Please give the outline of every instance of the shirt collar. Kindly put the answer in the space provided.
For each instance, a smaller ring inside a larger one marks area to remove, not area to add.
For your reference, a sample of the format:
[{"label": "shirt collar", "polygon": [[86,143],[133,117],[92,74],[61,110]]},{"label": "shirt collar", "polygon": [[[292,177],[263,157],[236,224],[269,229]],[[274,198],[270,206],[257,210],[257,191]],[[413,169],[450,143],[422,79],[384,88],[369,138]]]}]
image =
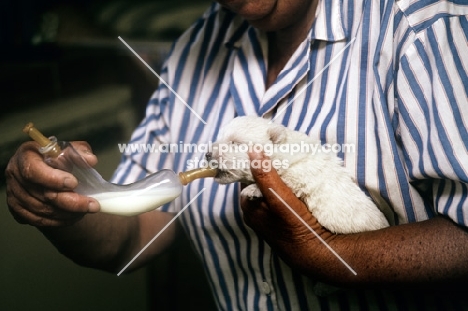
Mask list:
[{"label": "shirt collar", "polygon": [[342,0],[319,0],[315,21],[314,22],[309,33],[309,41],[317,40],[333,42],[340,41],[345,39],[350,35],[346,29],[343,13],[343,5]]}]

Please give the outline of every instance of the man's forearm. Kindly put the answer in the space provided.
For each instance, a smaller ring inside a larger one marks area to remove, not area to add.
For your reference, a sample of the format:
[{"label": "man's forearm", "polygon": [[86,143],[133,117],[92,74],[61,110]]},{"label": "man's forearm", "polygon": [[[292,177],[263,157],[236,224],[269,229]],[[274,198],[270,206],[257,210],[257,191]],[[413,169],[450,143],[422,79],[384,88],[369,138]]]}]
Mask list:
[{"label": "man's forearm", "polygon": [[[119,272],[139,252],[146,247],[144,252],[138,256],[134,262],[124,271],[129,272],[139,267],[156,255],[162,252],[172,243],[176,236],[178,225],[174,223],[162,232],[161,231],[174,216],[170,213],[155,211],[131,217],[118,216],[101,213],[85,215],[80,221],[71,226],[58,228],[50,227],[44,227],[39,230],[48,238],[61,253],[75,262],[84,266],[112,272]],[[157,240],[145,247],[159,232],[161,233]]]},{"label": "man's forearm", "polygon": [[[286,185],[275,170],[266,172],[260,168],[250,167],[254,178],[263,195],[263,199],[251,200],[242,197],[241,205],[245,222],[261,236],[286,263],[296,270],[316,280],[341,286],[362,287],[387,287],[400,289],[404,286],[420,288],[443,284],[445,289],[456,282],[464,282],[468,285],[468,231],[441,216],[426,221],[384,228],[379,230],[347,235],[335,235],[321,226],[316,218],[309,212],[308,208]],[[265,160],[265,155],[257,153],[249,153],[250,160]],[[335,254],[344,260],[353,270],[352,272]],[[321,238],[330,246],[333,252],[323,244]],[[308,227],[313,228],[313,234]]]},{"label": "man's forearm", "polygon": [[425,286],[448,285],[458,282],[468,282],[468,233],[448,219],[437,217],[427,221],[390,227],[382,230],[349,235],[331,235],[325,240],[331,247],[357,274],[353,274],[338,258],[316,239],[308,243],[310,247],[300,258],[308,259],[302,262],[298,261],[291,264],[300,268],[303,273],[338,285],[367,286],[377,286],[395,288],[403,286],[421,288]]},{"label": "man's forearm", "polygon": [[87,214],[79,221],[71,226],[63,227],[39,227],[39,229],[52,243],[62,254],[79,264],[88,267],[114,272],[121,265],[120,261],[127,257],[125,253],[131,249],[131,243],[136,240],[136,235],[138,232],[138,220],[134,217],[121,217],[99,213],[95,214]]}]

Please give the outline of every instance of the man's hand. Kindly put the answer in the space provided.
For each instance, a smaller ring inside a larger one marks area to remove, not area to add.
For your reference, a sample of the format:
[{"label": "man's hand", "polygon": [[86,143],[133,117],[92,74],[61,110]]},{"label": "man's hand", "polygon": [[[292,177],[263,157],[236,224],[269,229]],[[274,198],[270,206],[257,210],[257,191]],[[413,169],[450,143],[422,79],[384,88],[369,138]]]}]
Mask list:
[{"label": "man's hand", "polygon": [[[10,160],[5,172],[6,180],[7,203],[11,213],[18,222],[40,227],[69,225],[81,219],[85,214],[99,211],[99,204],[94,199],[79,195],[72,191],[79,184],[73,175],[64,171],[52,168],[44,162],[43,156],[38,151],[38,145],[34,142],[27,142],[22,144],[15,154]],[[92,167],[97,163],[97,158],[92,154],[90,146],[84,142],[76,142],[72,145]]]},{"label": "man's hand", "polygon": [[[43,233],[60,252],[80,265],[115,272],[120,271],[146,243],[166,226],[169,221],[173,218],[173,214],[155,211],[132,217],[119,216],[102,213],[97,213],[100,209],[99,204],[95,199],[78,194],[72,191],[79,185],[77,179],[66,170],[71,169],[63,162],[57,161],[63,169],[55,169],[44,162],[44,158],[38,151],[38,145],[34,141],[22,144],[10,161],[6,170],[7,186],[7,203],[12,214],[18,222],[35,226]],[[126,271],[130,271],[141,266],[155,255],[160,253],[172,242],[176,235],[177,226],[170,226],[159,239],[157,243],[153,243]],[[94,166],[97,162],[96,156],[92,154],[90,146],[84,142],[72,142],[73,147],[85,160],[73,158],[74,165],[89,165]],[[69,154],[70,157],[76,157],[76,154]],[[66,154],[68,149],[62,150]]]},{"label": "man's hand", "polygon": [[[321,256],[322,252],[329,252],[325,244],[338,237],[338,236],[325,229],[309,211],[304,203],[296,197],[290,188],[286,186],[274,168],[267,172],[260,168],[253,168],[252,166],[251,170],[257,185],[263,194],[263,198],[251,200],[245,197],[241,198],[241,205],[243,212],[245,222],[275,250],[282,258],[291,265],[297,268],[301,268],[305,262],[310,261],[303,256],[313,257],[317,255]],[[263,154],[250,153],[250,161],[256,160],[260,162],[267,160]],[[316,254],[312,254],[308,249],[314,249]]]},{"label": "man's hand", "polygon": [[[334,235],[321,226],[302,203],[282,181],[275,170],[266,173],[260,169],[251,168],[255,180],[264,197],[257,200],[241,199],[245,222],[264,239],[281,258],[293,268],[314,279],[341,286],[372,288],[380,287],[385,288],[441,289],[456,290],[460,283],[468,284],[468,232],[447,218],[440,216],[422,222],[393,226],[379,230],[347,235]],[[251,153],[251,160],[265,161],[264,155]],[[296,217],[295,213],[302,218],[306,225]],[[352,271],[344,265],[343,261],[353,269]]]}]

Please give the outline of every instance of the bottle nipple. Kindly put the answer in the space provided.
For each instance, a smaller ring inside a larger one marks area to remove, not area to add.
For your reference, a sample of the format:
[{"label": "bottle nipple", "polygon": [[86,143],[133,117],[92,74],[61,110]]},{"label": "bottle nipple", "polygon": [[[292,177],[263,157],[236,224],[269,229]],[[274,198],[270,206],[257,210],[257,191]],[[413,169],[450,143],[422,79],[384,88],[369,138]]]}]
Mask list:
[{"label": "bottle nipple", "polygon": [[27,134],[35,141],[40,145],[41,149],[41,153],[45,154],[49,156],[56,157],[62,152],[61,148],[58,145],[56,141],[53,141],[46,137],[36,128],[32,122],[28,122],[23,129],[23,132]]},{"label": "bottle nipple", "polygon": [[199,168],[197,169],[192,170],[185,172],[181,172],[179,173],[179,177],[181,184],[185,186],[186,185],[191,182],[197,179],[211,177],[215,177],[218,171],[216,168]]}]

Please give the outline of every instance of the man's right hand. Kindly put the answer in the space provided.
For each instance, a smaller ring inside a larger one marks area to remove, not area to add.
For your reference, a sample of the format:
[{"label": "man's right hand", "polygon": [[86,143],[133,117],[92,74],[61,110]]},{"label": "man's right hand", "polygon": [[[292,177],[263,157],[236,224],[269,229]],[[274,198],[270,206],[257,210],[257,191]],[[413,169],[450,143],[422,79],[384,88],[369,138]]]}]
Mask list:
[{"label": "man's right hand", "polygon": [[[43,156],[38,151],[38,145],[34,142],[26,142],[20,146],[9,162],[5,171],[6,181],[7,204],[12,215],[19,223],[28,224],[39,227],[54,226],[65,226],[70,225],[81,219],[87,213],[94,213],[100,210],[99,203],[94,199],[72,192],[78,183],[75,177],[70,173],[53,168],[44,162]],[[72,142],[73,146],[92,167],[98,162],[96,156],[92,154],[90,146],[85,142]]]}]

